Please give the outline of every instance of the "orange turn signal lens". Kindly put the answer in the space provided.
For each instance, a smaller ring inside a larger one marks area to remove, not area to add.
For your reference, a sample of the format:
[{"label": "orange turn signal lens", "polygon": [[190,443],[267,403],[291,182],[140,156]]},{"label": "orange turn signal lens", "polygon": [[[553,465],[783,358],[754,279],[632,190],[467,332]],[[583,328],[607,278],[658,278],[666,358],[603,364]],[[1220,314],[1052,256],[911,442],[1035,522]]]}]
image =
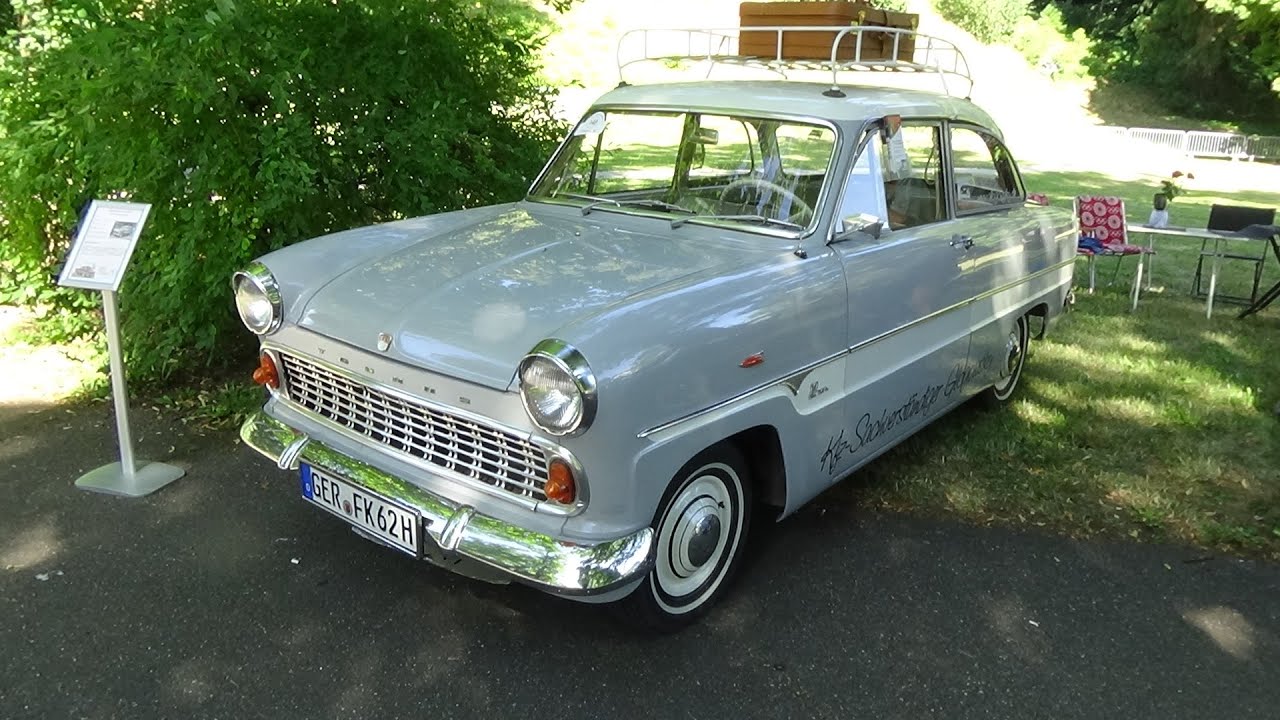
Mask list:
[{"label": "orange turn signal lens", "polygon": [[260,365],[253,371],[252,378],[254,383],[273,389],[278,389],[280,385],[278,369],[270,355],[263,352],[260,356]]},{"label": "orange turn signal lens", "polygon": [[551,460],[548,467],[548,477],[545,487],[545,493],[548,499],[558,503],[568,505],[573,504],[576,498],[576,487],[572,471],[567,463],[557,458]]}]

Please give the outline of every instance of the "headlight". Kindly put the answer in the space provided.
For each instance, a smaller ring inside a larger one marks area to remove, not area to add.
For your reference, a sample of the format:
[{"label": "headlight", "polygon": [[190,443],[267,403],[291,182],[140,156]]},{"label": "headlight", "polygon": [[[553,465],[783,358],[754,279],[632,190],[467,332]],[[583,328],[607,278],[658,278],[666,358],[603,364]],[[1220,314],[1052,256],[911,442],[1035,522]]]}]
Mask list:
[{"label": "headlight", "polygon": [[282,321],[282,303],[278,284],[265,265],[255,262],[245,270],[236,272],[233,276],[232,281],[237,309],[242,321],[249,330],[259,335],[265,335],[277,329]]},{"label": "headlight", "polygon": [[527,414],[538,427],[550,434],[560,436],[575,434],[586,430],[594,418],[596,407],[596,381],[586,361],[579,351],[562,341],[551,339],[540,342],[522,361],[518,369],[520,392]]}]

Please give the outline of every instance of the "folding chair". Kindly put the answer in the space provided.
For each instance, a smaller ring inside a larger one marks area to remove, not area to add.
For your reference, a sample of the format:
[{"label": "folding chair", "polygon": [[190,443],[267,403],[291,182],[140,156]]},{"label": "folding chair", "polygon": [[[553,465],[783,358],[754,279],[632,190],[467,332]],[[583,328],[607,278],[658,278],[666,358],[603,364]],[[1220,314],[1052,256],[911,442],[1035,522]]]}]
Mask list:
[{"label": "folding chair", "polygon": [[1098,256],[1116,256],[1116,264],[1110,283],[1114,282],[1119,272],[1120,264],[1125,256],[1138,255],[1138,265],[1132,292],[1132,307],[1136,309],[1144,267],[1143,255],[1153,252],[1148,247],[1128,244],[1124,202],[1121,198],[1105,196],[1078,196],[1075,200],[1075,210],[1079,225],[1081,240],[1091,239],[1097,242],[1080,242],[1077,253],[1088,256],[1089,270],[1089,292],[1094,292],[1096,281],[1096,260]]},{"label": "folding chair", "polygon": [[[1236,234],[1243,237],[1265,241],[1280,263],[1280,225],[1251,225],[1239,230]],[[1280,297],[1280,280],[1259,297],[1255,299],[1253,303],[1240,312],[1238,318],[1243,318],[1260,311]]]},{"label": "folding chair", "polygon": [[[1223,205],[1213,204],[1206,229],[1224,231],[1239,231],[1250,226],[1269,226],[1275,221],[1275,208]],[[1248,297],[1235,296],[1216,293],[1219,300],[1248,304],[1256,303],[1264,265],[1269,250],[1265,246],[1256,254],[1241,252],[1222,253],[1222,259],[1253,263],[1253,279],[1251,292]],[[1207,251],[1209,238],[1202,240],[1202,246],[1193,281],[1193,296],[1204,297],[1207,293],[1201,289],[1205,259],[1211,260],[1216,253],[1217,241],[1215,241],[1215,251]]]}]

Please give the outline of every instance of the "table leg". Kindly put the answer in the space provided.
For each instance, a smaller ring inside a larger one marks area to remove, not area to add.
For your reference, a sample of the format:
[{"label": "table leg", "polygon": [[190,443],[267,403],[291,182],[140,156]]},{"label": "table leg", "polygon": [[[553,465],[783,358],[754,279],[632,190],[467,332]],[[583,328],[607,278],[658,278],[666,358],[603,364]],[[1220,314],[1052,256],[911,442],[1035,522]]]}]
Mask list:
[{"label": "table leg", "polygon": [[1206,317],[1211,319],[1220,261],[1221,257],[1220,238],[1215,238],[1215,243],[1214,256],[1212,264],[1210,282],[1207,301],[1207,310]]},{"label": "table leg", "polygon": [[1131,312],[1136,311],[1142,286],[1145,254],[1138,254],[1136,274],[1132,291],[1132,299]]},{"label": "table leg", "polygon": [[1147,233],[1148,242],[1147,246],[1149,251],[1149,258],[1147,266],[1147,276],[1145,290],[1151,291],[1151,279],[1154,274],[1154,262],[1155,258],[1154,243],[1155,233]]}]

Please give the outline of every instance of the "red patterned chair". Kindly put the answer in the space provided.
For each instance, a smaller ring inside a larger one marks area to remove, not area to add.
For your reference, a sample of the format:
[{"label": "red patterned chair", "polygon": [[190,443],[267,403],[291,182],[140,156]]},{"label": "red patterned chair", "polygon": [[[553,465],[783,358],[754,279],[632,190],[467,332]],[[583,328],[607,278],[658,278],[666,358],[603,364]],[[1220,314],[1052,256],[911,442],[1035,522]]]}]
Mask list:
[{"label": "red patterned chair", "polygon": [[1146,247],[1128,243],[1124,201],[1119,197],[1082,195],[1075,199],[1075,210],[1079,223],[1080,241],[1077,252],[1088,257],[1089,271],[1089,292],[1094,292],[1096,280],[1096,260],[1098,256],[1115,256],[1117,260],[1112,279],[1113,283],[1118,274],[1121,260],[1127,256],[1138,256],[1138,263],[1132,293],[1133,308],[1136,309],[1144,267],[1143,256],[1154,251]]}]

